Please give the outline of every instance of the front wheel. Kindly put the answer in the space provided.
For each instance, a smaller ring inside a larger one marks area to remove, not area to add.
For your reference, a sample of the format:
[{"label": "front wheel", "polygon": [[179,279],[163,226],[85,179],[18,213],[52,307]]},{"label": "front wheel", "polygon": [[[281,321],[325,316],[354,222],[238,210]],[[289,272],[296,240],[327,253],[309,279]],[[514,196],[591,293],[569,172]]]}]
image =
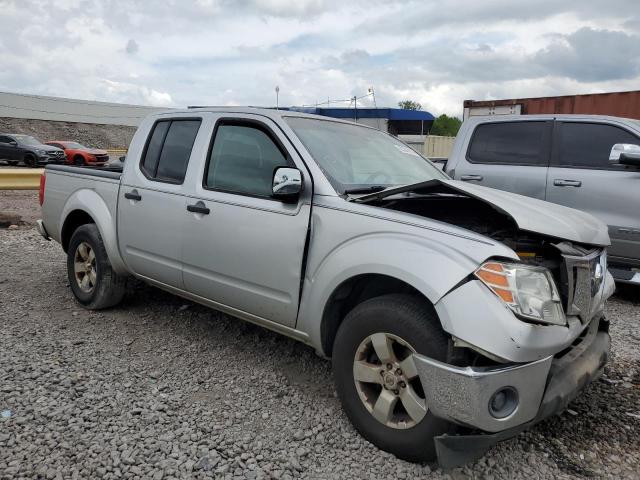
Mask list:
[{"label": "front wheel", "polygon": [[338,331],[334,344],[332,364],[337,391],[348,417],[359,432],[368,440],[380,448],[406,460],[417,462],[434,460],[436,455],[433,437],[452,431],[452,424],[436,417],[429,411],[424,392],[430,386],[422,384],[413,361],[413,354],[420,354],[442,361],[446,360],[448,339],[441,329],[433,308],[428,302],[414,296],[393,294],[370,299],[355,307],[345,318]]},{"label": "front wheel", "polygon": [[94,310],[107,308],[118,304],[125,295],[126,278],[118,275],[114,272],[109,261],[101,236],[95,224],[86,224],[79,227],[72,235],[67,253],[67,263],[68,277],[71,288],[78,302],[86,308]]},{"label": "front wheel", "polygon": [[74,158],[74,162],[76,166],[82,166],[86,165],[85,158],[79,155],[78,155]]}]

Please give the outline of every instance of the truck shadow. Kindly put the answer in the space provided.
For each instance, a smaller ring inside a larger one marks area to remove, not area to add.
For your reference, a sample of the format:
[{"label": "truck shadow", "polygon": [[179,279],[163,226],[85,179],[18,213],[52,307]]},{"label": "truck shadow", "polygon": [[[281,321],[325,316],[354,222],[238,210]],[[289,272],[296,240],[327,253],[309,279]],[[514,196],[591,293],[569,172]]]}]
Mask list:
[{"label": "truck shadow", "polygon": [[616,286],[616,290],[613,296],[619,299],[624,300],[637,305],[640,305],[640,286],[625,284],[618,283]]}]

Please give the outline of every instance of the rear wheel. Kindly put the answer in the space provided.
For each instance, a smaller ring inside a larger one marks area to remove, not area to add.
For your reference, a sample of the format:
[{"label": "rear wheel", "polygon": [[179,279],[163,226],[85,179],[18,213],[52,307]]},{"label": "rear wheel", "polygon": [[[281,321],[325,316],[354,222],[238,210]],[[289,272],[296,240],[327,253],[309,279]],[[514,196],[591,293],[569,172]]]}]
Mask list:
[{"label": "rear wheel", "polygon": [[25,155],[23,160],[26,166],[31,167],[35,167],[36,163],[36,159],[34,155],[30,154],[26,154],[28,155]]},{"label": "rear wheel", "polygon": [[348,416],[358,431],[369,441],[400,458],[411,461],[433,461],[436,455],[433,437],[452,431],[452,424],[436,417],[429,411],[424,392],[429,386],[423,385],[418,375],[412,354],[420,354],[442,361],[446,360],[448,339],[441,329],[433,308],[427,301],[413,296],[392,294],[370,299],[355,307],[346,317],[340,327],[335,340],[333,352],[333,370],[337,391]]},{"label": "rear wheel", "polygon": [[101,236],[95,224],[87,224],[79,227],[72,235],[67,254],[67,263],[68,277],[71,288],[78,302],[88,309],[101,309],[110,307],[119,303],[125,295],[126,278],[118,275],[114,272],[109,261]]},{"label": "rear wheel", "polygon": [[19,162],[15,160],[10,160],[8,161],[7,161],[9,165],[14,166],[16,166]]}]

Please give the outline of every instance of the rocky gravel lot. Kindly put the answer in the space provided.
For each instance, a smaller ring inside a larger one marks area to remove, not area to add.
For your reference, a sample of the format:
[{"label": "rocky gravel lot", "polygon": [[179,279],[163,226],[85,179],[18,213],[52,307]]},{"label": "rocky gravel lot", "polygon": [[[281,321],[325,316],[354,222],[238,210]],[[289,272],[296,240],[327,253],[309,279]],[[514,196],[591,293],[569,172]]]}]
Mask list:
[{"label": "rocky gravel lot", "polygon": [[0,479],[27,478],[67,479],[76,478],[247,478],[300,478],[329,479],[356,478],[433,479],[592,478],[640,478],[640,291],[625,288],[610,302],[609,311],[615,356],[603,379],[590,387],[566,412],[509,441],[503,442],[475,463],[445,473],[433,465],[417,465],[400,461],[363,440],[348,422],[334,393],[329,363],[317,357],[311,349],[278,335],[135,282],[123,305],[103,312],[85,312],[74,302],[66,277],[64,255],[57,244],[43,240],[29,223],[37,211],[36,193],[13,195],[0,191],[0,211],[21,212],[28,224],[0,231]]}]

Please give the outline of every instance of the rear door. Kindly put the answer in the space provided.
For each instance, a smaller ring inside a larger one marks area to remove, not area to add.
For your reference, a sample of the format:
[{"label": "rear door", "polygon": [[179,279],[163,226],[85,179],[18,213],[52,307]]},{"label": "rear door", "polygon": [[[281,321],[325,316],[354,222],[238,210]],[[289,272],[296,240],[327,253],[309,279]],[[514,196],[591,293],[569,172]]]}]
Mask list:
[{"label": "rear door", "polygon": [[545,194],[550,144],[552,121],[538,120],[497,121],[478,124],[472,133],[466,152],[461,152],[464,156],[455,166],[454,179],[465,181],[544,200]]},{"label": "rear door", "polygon": [[622,124],[588,121],[558,121],[555,128],[552,164],[549,169],[547,185],[547,200],[556,203],[586,211],[592,214],[608,224],[612,245],[609,251],[611,263],[619,263],[640,265],[640,168],[609,164],[609,155],[614,144],[623,143],[640,145],[640,139],[636,133],[625,128]]},{"label": "rear door", "polygon": [[173,287],[182,288],[181,249],[186,209],[186,201],[183,189],[183,184],[195,141],[201,124],[201,118],[197,117],[160,119],[153,125],[138,164],[127,166],[119,194],[118,209],[118,234],[120,250],[129,269],[136,274]]},{"label": "rear door", "polygon": [[9,136],[0,135],[0,160],[9,160],[13,159],[12,153],[16,148],[9,143],[13,140]]},{"label": "rear door", "polygon": [[[288,326],[294,326],[298,309],[304,251],[309,223],[312,185],[306,169],[287,139],[271,120],[256,116],[227,115],[218,119],[212,136],[206,163],[197,181],[189,184],[189,204],[204,212],[184,212],[183,273],[186,290],[232,309]],[[285,203],[271,197],[273,176],[275,168],[288,166],[300,169],[303,173],[304,190],[296,203]]]}]

